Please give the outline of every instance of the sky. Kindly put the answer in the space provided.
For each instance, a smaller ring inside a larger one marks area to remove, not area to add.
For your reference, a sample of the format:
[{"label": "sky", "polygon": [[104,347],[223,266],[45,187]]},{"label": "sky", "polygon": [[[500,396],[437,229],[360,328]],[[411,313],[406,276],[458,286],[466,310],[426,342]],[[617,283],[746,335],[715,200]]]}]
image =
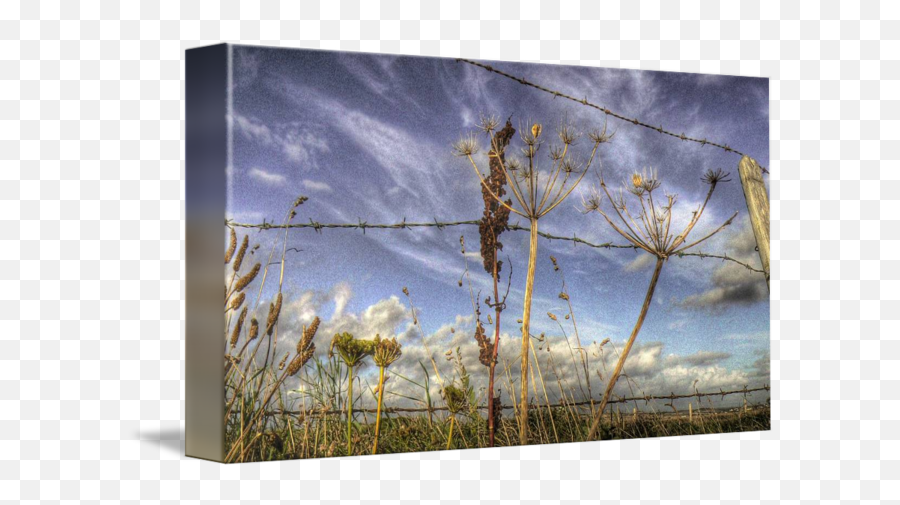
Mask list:
[{"label": "sky", "polygon": [[[232,69],[232,155],[228,168],[228,218],[241,223],[281,222],[296,197],[308,196],[293,222],[382,223],[473,220],[481,217],[483,205],[478,179],[467,160],[453,156],[452,143],[472,131],[483,113],[509,119],[517,130],[539,121],[550,134],[562,120],[583,132],[605,127],[602,112],[551,95],[454,59],[234,46]],[[472,294],[483,300],[492,290],[491,277],[482,268],[477,225],[407,230],[291,230],[288,234],[280,349],[282,355],[314,316],[323,321],[314,343],[323,356],[334,333],[348,331],[361,338],[396,337],[403,345],[403,356],[389,371],[422,380],[419,361],[428,362],[422,336],[445,377],[453,377],[455,369],[444,353],[457,348],[477,390],[486,386],[487,369],[478,362]],[[646,321],[625,366],[630,381],[620,380],[615,393],[666,394],[761,386],[769,383],[769,296],[763,275],[719,259],[672,258],[665,263]],[[595,249],[541,238],[539,244],[530,332],[546,336],[535,347],[543,372],[573,387],[580,380],[566,338],[574,345],[576,329],[559,294],[564,280],[571,300],[579,338],[589,354],[592,394],[597,399],[636,320],[653,270],[654,258],[640,251]],[[768,80],[757,78],[486,61],[501,70],[669,130],[726,144],[755,158],[764,167],[769,165]],[[595,163],[611,186],[646,167],[656,169],[664,191],[678,195],[673,226],[685,224],[709,189],[700,179],[705,170],[721,168],[732,173],[731,181],[719,184],[691,237],[701,238],[738,212],[734,223],[693,251],[725,254],[760,267],[737,171],[738,155],[680,140],[613,118],[605,126],[616,133],[611,143],[600,146]],[[501,235],[504,285],[512,265],[507,307],[501,318],[500,365],[510,362],[512,378],[517,378],[528,241],[527,232],[507,231]],[[598,242],[626,243],[597,213],[584,214],[581,202],[599,182],[591,172],[562,205],[540,220],[540,231]],[[250,231],[251,244],[261,244],[254,261],[265,261],[273,245],[286,237],[284,231]],[[586,136],[572,148],[584,160],[591,153]],[[274,298],[279,285],[267,280],[262,300]],[[499,383],[504,402],[508,402],[509,382]],[[486,173],[485,149],[474,158]],[[491,335],[487,308],[482,305],[482,321]],[[415,322],[403,287],[407,287],[417,315]],[[371,380],[375,367],[362,370],[363,380]],[[557,258],[561,270],[554,271],[549,256]],[[395,379],[396,390],[413,386]],[[523,146],[517,133],[510,147]],[[546,313],[557,314],[562,330]],[[547,396],[558,401],[558,389]]]}]

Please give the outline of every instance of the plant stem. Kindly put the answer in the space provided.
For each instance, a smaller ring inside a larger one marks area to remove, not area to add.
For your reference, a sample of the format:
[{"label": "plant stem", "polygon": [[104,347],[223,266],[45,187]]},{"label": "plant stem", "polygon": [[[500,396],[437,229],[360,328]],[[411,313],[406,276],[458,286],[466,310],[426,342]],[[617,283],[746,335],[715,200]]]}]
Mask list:
[{"label": "plant stem", "polygon": [[347,455],[351,455],[352,443],[351,435],[352,423],[353,394],[353,366],[348,364],[349,372],[348,397],[347,429]]},{"label": "plant stem", "polygon": [[378,443],[380,430],[381,416],[384,392],[384,376],[385,368],[380,366],[379,385],[379,395],[377,407],[376,422],[373,448],[372,453],[373,455],[377,454]]},{"label": "plant stem", "polygon": [[495,336],[491,362],[489,369],[489,378],[488,419],[489,441],[489,447],[493,447],[495,434],[494,393],[494,383],[495,369],[499,345],[501,308],[498,295],[497,249],[494,247],[493,256],[493,282],[495,310]]},{"label": "plant stem", "polygon": [[455,421],[455,416],[451,415],[450,432],[449,432],[446,450],[450,450],[452,440],[454,423]]},{"label": "plant stem", "polygon": [[537,256],[538,220],[531,217],[530,230],[530,251],[526,282],[526,287],[524,299],[522,335],[521,366],[521,391],[520,412],[521,418],[520,427],[520,444],[524,445],[528,443],[528,379],[530,328],[530,316],[535,272]]},{"label": "plant stem", "polygon": [[648,311],[665,259],[658,257],[655,268],[640,314],[629,339],[620,355],[613,373],[610,378],[603,397],[596,412],[592,426],[588,436],[588,440],[593,440],[599,428],[603,412],[608,402],[614,387],[624,366],[625,361],[641,328]]}]

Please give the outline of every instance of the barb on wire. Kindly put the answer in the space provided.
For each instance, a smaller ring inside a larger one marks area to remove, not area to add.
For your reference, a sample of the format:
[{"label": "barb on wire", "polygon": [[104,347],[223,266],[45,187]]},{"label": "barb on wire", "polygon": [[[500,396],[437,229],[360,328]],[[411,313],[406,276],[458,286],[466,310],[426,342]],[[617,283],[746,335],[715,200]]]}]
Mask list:
[{"label": "barb on wire", "polygon": [[[741,156],[745,154],[725,144],[711,141],[707,139],[701,139],[688,136],[684,133],[675,133],[665,129],[661,126],[654,126],[634,118],[630,118],[588,101],[586,97],[580,99],[529,81],[524,78],[518,77],[499,70],[489,65],[458,57],[456,61],[467,63],[484,69],[528,86],[550,94],[556,97],[561,97],[598,110],[611,117],[653,130],[666,135],[685,141],[698,143],[702,146],[709,145]],[[766,167],[760,167],[764,173],[769,173]]]}]

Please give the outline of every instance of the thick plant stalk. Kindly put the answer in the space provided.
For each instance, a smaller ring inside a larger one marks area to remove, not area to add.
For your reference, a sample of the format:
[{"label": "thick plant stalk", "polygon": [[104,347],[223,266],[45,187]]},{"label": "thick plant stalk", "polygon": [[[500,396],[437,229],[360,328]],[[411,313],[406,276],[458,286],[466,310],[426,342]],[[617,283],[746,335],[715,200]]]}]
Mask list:
[{"label": "thick plant stalk", "polygon": [[372,453],[373,455],[377,454],[378,443],[380,430],[382,406],[383,405],[384,387],[384,377],[385,367],[380,367],[379,384],[379,394],[377,408],[375,432]]},{"label": "thick plant stalk", "polygon": [[347,425],[347,455],[351,455],[352,443],[352,436],[351,438],[352,430],[353,404],[353,367],[351,364],[349,367],[348,402]]},{"label": "thick plant stalk", "polygon": [[526,287],[524,299],[522,335],[521,366],[521,373],[520,426],[520,444],[528,444],[528,391],[527,386],[529,367],[530,316],[537,255],[538,219],[531,219],[530,228],[530,250],[526,281]]},{"label": "thick plant stalk", "polygon": [[629,339],[619,357],[618,361],[609,381],[603,397],[595,414],[593,423],[588,436],[588,440],[594,439],[598,430],[604,409],[608,402],[613,389],[624,366],[625,361],[633,345],[645,319],[665,260],[666,259],[658,257],[653,275],[638,319],[631,334]]},{"label": "thick plant stalk", "polygon": [[498,304],[495,309],[495,337],[493,346],[491,363],[489,369],[489,384],[488,415],[489,447],[494,447],[495,431],[495,426],[494,381],[496,364],[499,345],[501,308],[499,304],[498,289],[497,253],[495,248],[493,254],[493,277],[494,301]]}]

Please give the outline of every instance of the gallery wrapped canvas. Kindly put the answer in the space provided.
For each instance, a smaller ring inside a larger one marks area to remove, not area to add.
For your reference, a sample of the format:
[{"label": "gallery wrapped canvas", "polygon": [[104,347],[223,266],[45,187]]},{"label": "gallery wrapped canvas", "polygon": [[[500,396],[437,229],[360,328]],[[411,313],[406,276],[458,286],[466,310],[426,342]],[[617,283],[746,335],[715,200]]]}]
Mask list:
[{"label": "gallery wrapped canvas", "polygon": [[186,54],[187,299],[186,454],[227,463],[769,430],[769,344],[768,81],[761,78],[224,45],[189,50]]}]

